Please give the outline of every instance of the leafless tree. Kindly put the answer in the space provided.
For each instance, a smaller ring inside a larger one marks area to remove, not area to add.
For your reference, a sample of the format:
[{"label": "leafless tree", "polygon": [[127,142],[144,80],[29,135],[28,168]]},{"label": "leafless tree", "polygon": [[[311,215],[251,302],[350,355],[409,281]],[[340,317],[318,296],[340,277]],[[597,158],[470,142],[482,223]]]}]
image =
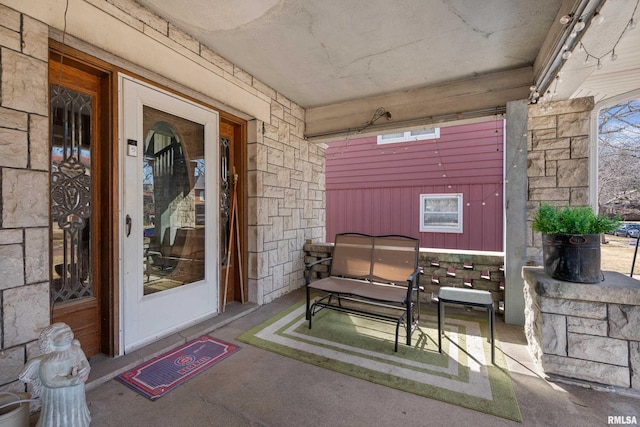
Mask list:
[{"label": "leafless tree", "polygon": [[611,212],[611,207],[615,206],[618,213],[625,217],[636,211],[636,215],[640,214],[640,154],[640,100],[630,100],[600,111],[598,124],[599,182],[599,201],[601,209],[606,208]]}]

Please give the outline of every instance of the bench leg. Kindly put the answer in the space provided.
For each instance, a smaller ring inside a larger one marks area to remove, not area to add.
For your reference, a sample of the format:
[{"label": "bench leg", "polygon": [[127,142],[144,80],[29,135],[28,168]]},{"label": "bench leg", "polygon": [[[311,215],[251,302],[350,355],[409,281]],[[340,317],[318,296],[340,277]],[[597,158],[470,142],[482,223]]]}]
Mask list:
[{"label": "bench leg", "polygon": [[488,307],[489,315],[489,326],[490,330],[489,332],[490,336],[491,350],[491,363],[495,365],[495,312],[493,304]]},{"label": "bench leg", "polygon": [[308,320],[310,319],[310,290],[308,286],[306,288],[306,308],[305,319]]},{"label": "bench leg", "polygon": [[444,309],[444,305],[439,299],[438,302],[438,345],[439,353],[442,353],[442,343],[443,325]]},{"label": "bench leg", "polygon": [[411,341],[413,322],[412,303],[410,300],[407,305],[406,317],[405,321],[406,327],[406,342],[407,346],[411,346]]}]

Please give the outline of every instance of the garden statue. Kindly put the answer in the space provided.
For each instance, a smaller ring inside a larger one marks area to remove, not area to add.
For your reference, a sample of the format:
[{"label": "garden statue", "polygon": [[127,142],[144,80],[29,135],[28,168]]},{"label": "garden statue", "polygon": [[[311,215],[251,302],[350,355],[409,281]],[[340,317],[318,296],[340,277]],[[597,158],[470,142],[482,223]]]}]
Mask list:
[{"label": "garden statue", "polygon": [[85,396],[85,384],[90,371],[90,366],[80,346],[79,341],[75,339],[70,327],[64,323],[54,323],[43,330],[39,338],[39,345],[42,355],[29,360],[19,375],[19,380],[32,384],[34,395],[41,397],[41,412],[36,427],[52,427],[57,426],[74,427],[89,426],[91,419]]}]

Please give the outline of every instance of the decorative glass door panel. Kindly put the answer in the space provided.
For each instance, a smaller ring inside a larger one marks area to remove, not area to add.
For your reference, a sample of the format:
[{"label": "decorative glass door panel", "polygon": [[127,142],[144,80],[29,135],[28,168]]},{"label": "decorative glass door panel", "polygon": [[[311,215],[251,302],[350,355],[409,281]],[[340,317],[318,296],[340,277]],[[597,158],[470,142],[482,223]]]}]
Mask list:
[{"label": "decorative glass door panel", "polygon": [[121,232],[123,316],[123,348],[127,352],[184,327],[215,314],[218,306],[219,261],[219,187],[216,182],[219,172],[217,135],[219,130],[217,113],[138,81],[121,75],[121,150],[122,174],[121,179],[122,193]]},{"label": "decorative glass door panel", "polygon": [[228,261],[226,247],[228,249],[231,220],[231,185],[232,173],[230,163],[230,139],[227,137],[220,137],[220,214],[220,237],[222,252],[221,265],[226,266]]},{"label": "decorative glass door panel", "polygon": [[92,97],[69,89],[51,85],[51,183],[52,281],[51,292],[52,304],[70,302],[81,298],[93,296],[91,264],[91,165]]},{"label": "decorative glass door panel", "polygon": [[143,124],[145,135],[142,171],[143,175],[143,235],[144,295],[166,290],[204,280],[205,242],[206,222],[205,191],[204,126],[149,107],[143,106]]}]

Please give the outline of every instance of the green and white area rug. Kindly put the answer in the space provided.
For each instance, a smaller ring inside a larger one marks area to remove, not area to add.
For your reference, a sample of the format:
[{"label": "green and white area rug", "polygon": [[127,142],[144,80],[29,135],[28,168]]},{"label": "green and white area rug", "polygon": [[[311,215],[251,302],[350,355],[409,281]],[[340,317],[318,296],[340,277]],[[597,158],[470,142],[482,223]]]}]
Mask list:
[{"label": "green and white area rug", "polygon": [[313,316],[313,329],[309,329],[304,316],[305,304],[297,304],[238,337],[238,340],[279,354],[386,386],[512,420],[522,422],[521,414],[503,354],[496,343],[496,366],[490,365],[490,346],[486,339],[486,317],[476,319],[447,315],[445,326],[446,336],[443,340],[443,354],[438,353],[437,342],[437,319],[435,315],[422,314],[420,329],[413,334],[413,346],[400,345],[397,353],[393,352],[396,325],[325,309]]}]

